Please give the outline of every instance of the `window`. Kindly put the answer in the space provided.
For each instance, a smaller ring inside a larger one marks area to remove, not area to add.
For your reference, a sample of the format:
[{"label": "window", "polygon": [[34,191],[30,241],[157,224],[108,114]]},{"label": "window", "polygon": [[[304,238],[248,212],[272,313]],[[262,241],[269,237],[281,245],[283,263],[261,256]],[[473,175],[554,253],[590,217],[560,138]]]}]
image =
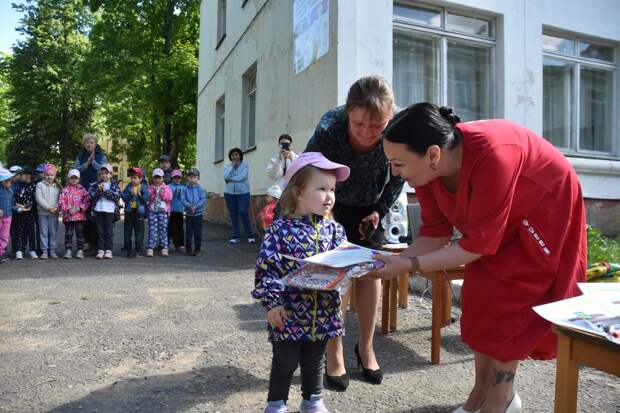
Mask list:
[{"label": "window", "polygon": [[256,63],[254,63],[250,69],[243,75],[243,104],[242,149],[245,150],[255,147],[256,141],[256,112],[257,74]]},{"label": "window", "polygon": [[214,158],[214,162],[218,162],[224,159],[225,131],[225,96],[223,96],[216,102],[215,121],[215,139]]},{"label": "window", "polygon": [[495,49],[494,22],[486,18],[455,13],[443,8],[419,7],[406,4],[394,3],[394,14],[394,68],[393,79],[396,103],[402,107],[418,102],[430,102],[440,105],[452,106],[463,121],[490,118],[494,116],[495,89],[494,84]]},{"label": "window", "polygon": [[226,35],[226,24],[227,4],[227,0],[218,0],[217,27],[217,38],[216,49],[219,47]]},{"label": "window", "polygon": [[614,98],[614,78],[616,69],[613,47],[582,40],[568,36],[558,36],[554,34],[543,34],[543,136],[556,146],[568,152],[576,152],[608,155],[613,153],[614,120],[613,116]]}]

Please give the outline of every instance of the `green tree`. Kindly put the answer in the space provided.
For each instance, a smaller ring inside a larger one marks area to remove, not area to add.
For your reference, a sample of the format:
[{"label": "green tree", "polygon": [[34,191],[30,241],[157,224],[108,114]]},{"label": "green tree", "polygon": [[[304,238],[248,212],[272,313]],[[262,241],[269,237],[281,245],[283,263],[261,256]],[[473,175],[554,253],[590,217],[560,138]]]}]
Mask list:
[{"label": "green tree", "polygon": [[9,106],[9,98],[8,94],[9,88],[8,69],[8,65],[10,61],[10,55],[0,52],[0,160],[6,160],[5,149],[10,137],[8,128],[12,118],[12,113]]},{"label": "green tree", "polygon": [[102,123],[113,142],[114,152],[125,151],[132,162],[150,162],[161,153],[168,153],[182,164],[191,166],[195,161],[195,153],[199,15],[199,0],[91,0],[90,5],[97,18],[90,33],[91,51],[87,62],[91,91],[101,103]]},{"label": "green tree", "polygon": [[28,0],[13,7],[23,15],[18,31],[24,36],[13,48],[13,55],[7,66],[7,74],[10,85],[8,92],[10,109],[14,115],[8,127],[10,137],[6,149],[7,160],[11,163],[34,165],[42,161],[59,163],[63,171],[67,169],[68,164],[80,147],[80,136],[90,124],[95,107],[94,100],[86,91],[83,80],[84,61],[89,51],[89,43],[87,35],[92,23],[91,13],[82,0]]}]

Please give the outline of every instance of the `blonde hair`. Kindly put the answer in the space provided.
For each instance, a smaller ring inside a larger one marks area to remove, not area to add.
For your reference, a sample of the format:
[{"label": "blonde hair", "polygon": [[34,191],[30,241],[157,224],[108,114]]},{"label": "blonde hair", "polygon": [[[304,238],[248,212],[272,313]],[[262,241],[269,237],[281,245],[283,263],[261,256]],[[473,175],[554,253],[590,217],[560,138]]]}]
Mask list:
[{"label": "blonde hair", "polygon": [[394,94],[392,89],[387,80],[379,76],[371,75],[359,79],[350,87],[345,106],[347,115],[354,109],[358,107],[368,110],[373,118],[378,119],[382,119],[387,117],[392,118],[394,111]]},{"label": "blonde hair", "polygon": [[[301,191],[306,187],[312,175],[319,171],[331,172],[316,167],[312,165],[306,165],[295,173],[283,191],[279,201],[280,207],[280,211],[282,215],[297,216],[296,209],[297,211],[297,201]],[[325,218],[332,218],[331,212],[325,215]]]}]

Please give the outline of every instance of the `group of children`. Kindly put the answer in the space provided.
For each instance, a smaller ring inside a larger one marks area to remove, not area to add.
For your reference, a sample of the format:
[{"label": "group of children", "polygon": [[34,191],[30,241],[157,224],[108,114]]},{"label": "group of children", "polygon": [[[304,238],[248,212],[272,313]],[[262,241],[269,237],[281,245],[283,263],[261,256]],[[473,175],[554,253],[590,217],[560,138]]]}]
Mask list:
[{"label": "group of children", "polygon": [[[205,190],[199,185],[200,173],[195,167],[187,173],[187,183],[183,183],[181,170],[172,170],[170,185],[164,182],[165,171],[157,167],[152,173],[152,183],[148,186],[143,170],[135,166],[128,170],[130,181],[122,191],[118,183],[112,178],[113,168],[107,163],[100,167],[97,180],[86,189],[80,183],[80,172],[76,169],[69,170],[64,188],[57,181],[57,167],[52,164],[43,164],[37,170],[16,166],[6,169],[0,166],[0,263],[9,259],[7,248],[10,237],[16,259],[23,259],[28,247],[30,258],[37,259],[57,258],[57,232],[61,216],[65,227],[65,258],[84,258],[85,236],[85,225],[88,220],[95,221],[97,230],[96,259],[112,259],[114,225],[120,218],[121,199],[124,206],[125,219],[124,228],[124,248],[129,258],[142,256],[145,220],[148,220],[148,239],[146,247],[146,256],[153,257],[156,247],[161,248],[161,256],[169,256],[169,234],[179,252],[194,256],[200,253],[202,234],[202,218],[206,201]],[[40,255],[37,254],[36,239],[38,235]],[[74,234],[76,239],[75,255],[73,251]],[[183,238],[184,220],[186,228]]]}]

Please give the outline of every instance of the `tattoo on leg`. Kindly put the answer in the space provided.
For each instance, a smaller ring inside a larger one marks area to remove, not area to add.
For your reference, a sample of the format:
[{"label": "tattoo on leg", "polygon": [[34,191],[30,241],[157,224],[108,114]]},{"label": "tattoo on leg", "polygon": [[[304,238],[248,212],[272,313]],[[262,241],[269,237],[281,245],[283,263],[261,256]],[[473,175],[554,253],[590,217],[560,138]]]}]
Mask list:
[{"label": "tattoo on leg", "polygon": [[503,383],[501,382],[506,382],[506,383],[514,381],[515,376],[516,372],[508,370],[504,371],[505,370],[498,370],[498,369],[494,367],[494,376],[493,385],[497,385]]}]

